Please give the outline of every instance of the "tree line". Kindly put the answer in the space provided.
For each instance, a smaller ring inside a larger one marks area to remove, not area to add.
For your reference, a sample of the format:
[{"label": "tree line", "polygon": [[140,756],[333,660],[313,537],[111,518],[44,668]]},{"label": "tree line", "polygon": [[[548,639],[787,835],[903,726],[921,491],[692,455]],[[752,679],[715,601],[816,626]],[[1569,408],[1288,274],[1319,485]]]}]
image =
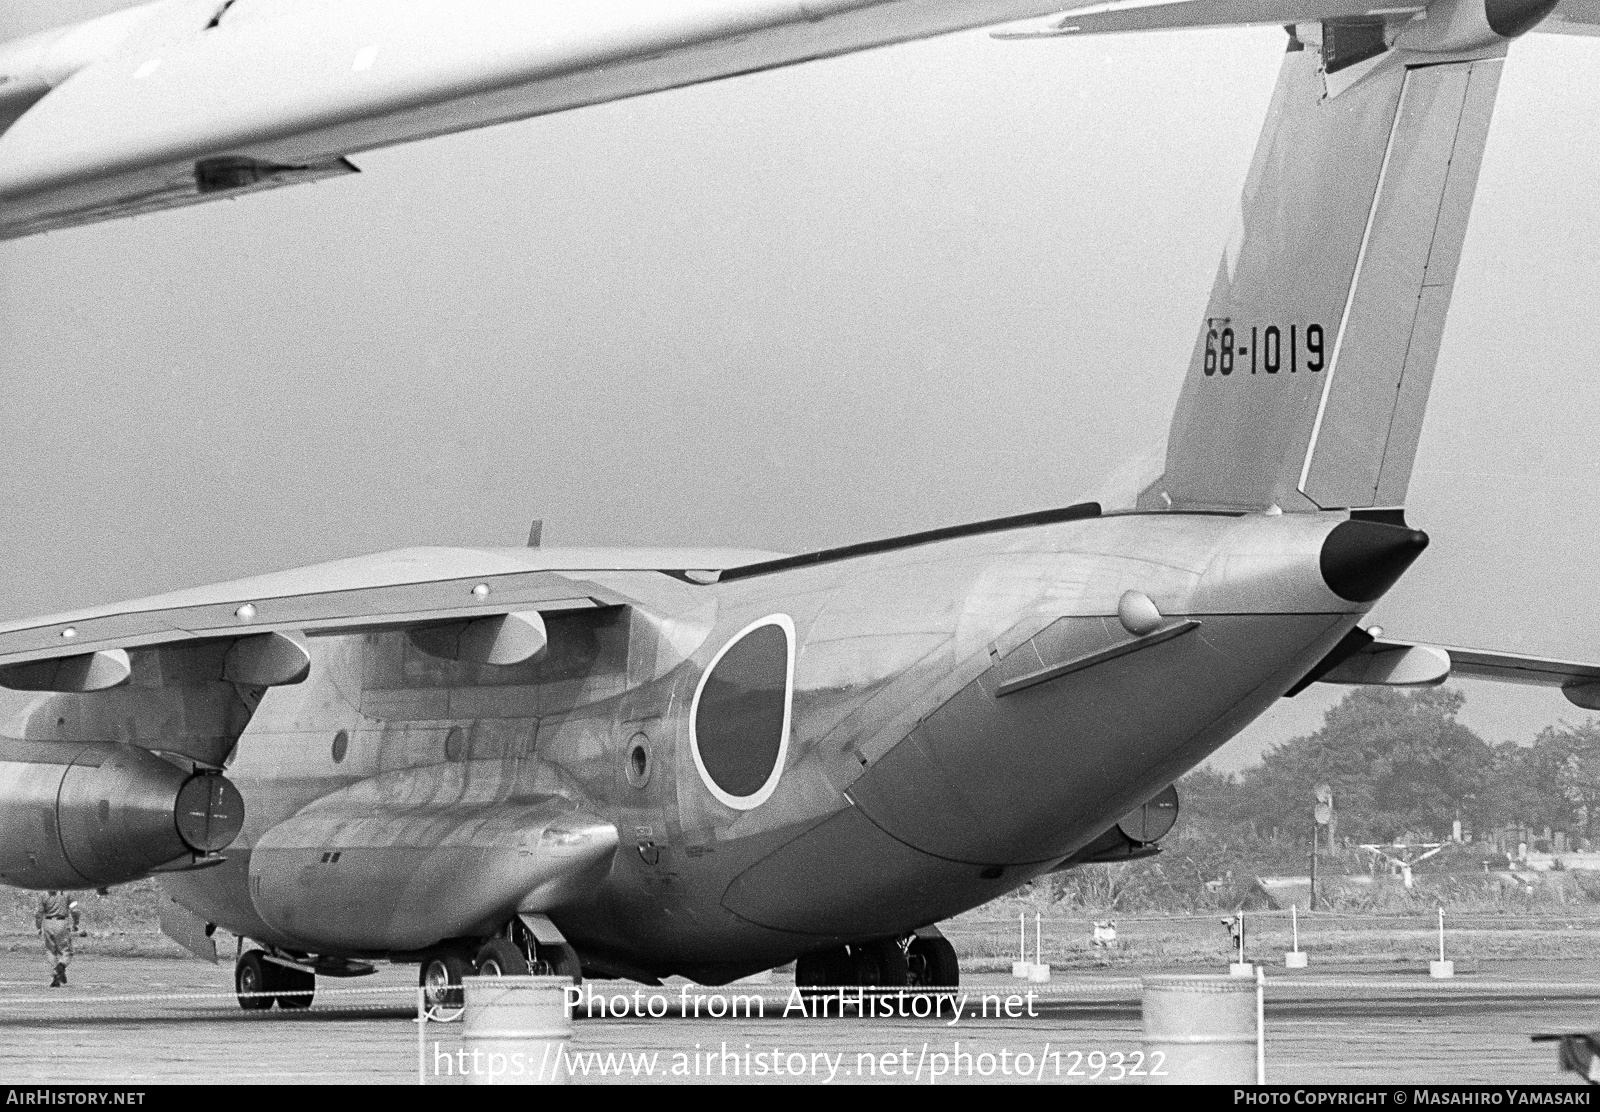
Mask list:
[{"label": "tree line", "polygon": [[1192,831],[1248,828],[1253,837],[1309,839],[1316,787],[1327,784],[1334,796],[1334,837],[1342,842],[1445,841],[1459,820],[1464,836],[1480,841],[1509,827],[1566,832],[1570,840],[1600,838],[1600,721],[1546,728],[1529,745],[1488,743],[1456,718],[1466,698],[1454,688],[1407,689],[1356,687],[1326,714],[1320,730],[1273,746],[1259,764],[1236,776],[1201,768],[1179,784],[1185,823]]}]

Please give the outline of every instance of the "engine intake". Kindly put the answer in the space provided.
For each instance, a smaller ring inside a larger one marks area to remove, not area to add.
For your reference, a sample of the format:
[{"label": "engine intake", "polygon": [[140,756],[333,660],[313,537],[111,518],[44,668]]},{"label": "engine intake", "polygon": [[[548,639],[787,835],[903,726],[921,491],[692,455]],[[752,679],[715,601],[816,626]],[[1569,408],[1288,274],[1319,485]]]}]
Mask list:
[{"label": "engine intake", "polygon": [[25,889],[101,887],[135,880],[227,847],[242,829],[245,808],[238,790],[219,773],[190,773],[141,747],[112,743],[7,742],[0,744],[0,882]]}]

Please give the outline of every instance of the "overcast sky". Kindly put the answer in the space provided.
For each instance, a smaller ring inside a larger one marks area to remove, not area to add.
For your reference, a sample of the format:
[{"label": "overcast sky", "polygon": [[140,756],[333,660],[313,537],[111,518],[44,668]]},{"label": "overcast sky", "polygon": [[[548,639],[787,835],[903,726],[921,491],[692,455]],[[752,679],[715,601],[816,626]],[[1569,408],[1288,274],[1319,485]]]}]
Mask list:
[{"label": "overcast sky", "polygon": [[[728,544],[796,551],[1091,498],[1116,469],[1160,445],[1274,79],[1285,36],[1276,28],[1019,44],[969,33],[359,156],[361,176],[0,245],[0,350],[7,362],[0,419],[0,618],[24,616],[418,542],[520,544],[531,517],[545,518],[547,544]],[[1536,35],[1512,48],[1408,504],[1435,544],[1376,616],[1394,634],[1600,661],[1600,591],[1589,555],[1600,546],[1593,435],[1600,378],[1595,322],[1600,287],[1600,41]],[[1494,742],[1585,716],[1554,693],[1467,683],[1467,721]],[[1218,757],[1238,768],[1271,742],[1313,728],[1339,690],[1320,686],[1265,718]],[[7,0],[0,39],[126,5],[112,0]]]}]

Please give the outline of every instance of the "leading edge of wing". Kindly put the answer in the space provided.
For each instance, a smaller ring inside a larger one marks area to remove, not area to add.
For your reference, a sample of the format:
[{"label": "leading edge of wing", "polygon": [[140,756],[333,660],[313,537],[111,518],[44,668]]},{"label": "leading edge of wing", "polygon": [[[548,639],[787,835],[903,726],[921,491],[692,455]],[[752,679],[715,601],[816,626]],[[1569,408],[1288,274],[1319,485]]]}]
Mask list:
[{"label": "leading edge of wing", "polygon": [[516,609],[553,610],[624,604],[632,599],[587,577],[608,572],[699,572],[776,559],[780,553],[734,549],[507,549],[413,548],[342,560],[57,615],[0,624],[0,664],[14,664],[118,648],[132,648],[202,638],[286,629],[313,633],[382,628],[500,613]]}]

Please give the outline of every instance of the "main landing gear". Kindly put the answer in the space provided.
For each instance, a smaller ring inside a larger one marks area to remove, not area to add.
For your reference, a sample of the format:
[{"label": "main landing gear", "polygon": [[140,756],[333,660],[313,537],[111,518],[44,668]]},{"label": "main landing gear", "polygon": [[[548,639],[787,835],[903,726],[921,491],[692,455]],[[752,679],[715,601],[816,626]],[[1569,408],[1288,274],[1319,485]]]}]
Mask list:
[{"label": "main landing gear", "polygon": [[309,1009],[315,992],[315,973],[277,963],[261,950],[250,950],[240,955],[236,964],[235,978],[236,992],[240,1006],[246,1010],[268,1010],[275,1004],[282,1010]]},{"label": "main landing gear", "polygon": [[435,947],[423,957],[419,978],[426,1007],[456,1009],[462,1006],[462,979],[467,976],[508,976],[532,974],[571,977],[575,983],[581,978],[581,965],[576,952],[570,945],[539,943],[520,921],[511,924],[505,933],[477,944],[469,940],[453,940]]},{"label": "main landing gear", "polygon": [[803,955],[796,963],[796,983],[800,988],[875,987],[956,988],[959,984],[959,967],[953,945],[936,931],[925,931],[906,938],[877,940],[872,942],[840,946]]}]

